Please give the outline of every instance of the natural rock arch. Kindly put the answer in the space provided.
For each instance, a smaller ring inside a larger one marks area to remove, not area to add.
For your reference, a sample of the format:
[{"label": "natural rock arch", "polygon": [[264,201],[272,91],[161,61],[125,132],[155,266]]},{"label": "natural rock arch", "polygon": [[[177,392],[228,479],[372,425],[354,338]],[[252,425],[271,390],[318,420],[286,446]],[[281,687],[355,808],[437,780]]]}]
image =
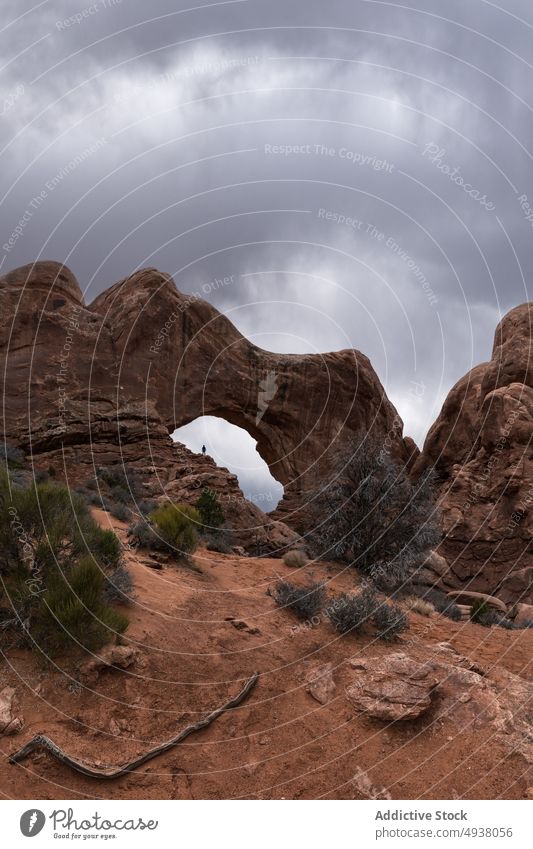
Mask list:
[{"label": "natural rock arch", "polygon": [[283,485],[273,477],[267,464],[257,450],[256,442],[246,429],[229,422],[222,416],[204,415],[182,425],[171,434],[173,441],[184,444],[193,452],[200,453],[202,444],[206,445],[207,456],[211,456],[218,467],[226,468],[238,478],[240,488],[248,499],[266,513],[274,511],[284,495]]},{"label": "natural rock arch", "polygon": [[[257,441],[258,451],[286,490],[278,515],[297,525],[300,509],[320,486],[331,467],[332,455],[355,435],[373,433],[389,440],[392,454],[407,462],[413,446],[402,437],[402,424],[367,357],[353,349],[318,355],[283,355],[265,351],[250,343],[223,314],[196,296],[179,293],[171,277],[154,269],[144,269],[115,284],[86,307],[77,280],[67,268],[56,263],[44,262],[18,269],[1,279],[4,370],[4,428],[7,435],[39,452],[55,447],[110,440],[114,432],[123,443],[152,439],[202,415],[217,415],[247,430]],[[61,342],[72,336],[72,346],[60,388],[67,399],[66,426],[62,428],[58,410],[58,386],[56,378],[64,352]]]}]

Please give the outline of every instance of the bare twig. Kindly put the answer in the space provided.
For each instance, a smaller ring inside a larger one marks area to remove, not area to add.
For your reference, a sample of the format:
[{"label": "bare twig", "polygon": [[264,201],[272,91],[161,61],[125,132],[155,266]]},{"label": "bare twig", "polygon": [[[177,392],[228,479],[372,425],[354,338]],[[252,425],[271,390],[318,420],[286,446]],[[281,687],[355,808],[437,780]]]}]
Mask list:
[{"label": "bare twig", "polygon": [[43,735],[36,735],[25,745],[9,757],[9,763],[13,764],[21,762],[33,752],[40,749],[45,749],[57,760],[74,770],[86,776],[101,779],[114,779],[131,772],[154,758],[175,747],[191,734],[208,726],[223,713],[241,704],[252,690],[257,682],[259,674],[255,673],[247,682],[241,691],[234,697],[207,716],[182,730],[178,735],[131,761],[118,767],[99,767],[87,765],[71,757],[67,754],[49,738]]}]

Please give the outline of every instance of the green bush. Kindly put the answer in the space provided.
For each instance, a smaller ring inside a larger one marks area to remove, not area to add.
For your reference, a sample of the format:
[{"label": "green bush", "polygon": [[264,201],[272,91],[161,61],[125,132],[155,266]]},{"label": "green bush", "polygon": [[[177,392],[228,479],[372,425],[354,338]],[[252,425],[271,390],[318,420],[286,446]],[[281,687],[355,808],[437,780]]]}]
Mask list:
[{"label": "green bush", "polygon": [[202,524],[201,516],[197,509],[186,504],[167,503],[155,509],[150,516],[156,530],[168,548],[183,554],[188,554],[194,551],[198,542],[198,530]]},{"label": "green bush", "polygon": [[490,606],[483,599],[478,599],[473,602],[470,612],[470,620],[479,624],[483,624],[484,617],[486,617],[490,610]]},{"label": "green bush", "polygon": [[105,590],[108,575],[117,570],[121,561],[121,549],[119,541],[112,531],[101,529],[93,518],[83,498],[66,487],[49,481],[21,486],[10,485],[5,474],[0,476],[0,606],[6,600],[14,615],[21,636],[47,656],[77,644],[93,650],[127,627],[127,619],[108,606]]},{"label": "green bush", "polygon": [[68,577],[57,574],[44,595],[40,609],[36,617],[32,635],[41,650],[47,654],[56,653],[70,646],[73,642],[84,648],[92,651],[98,648],[118,634],[123,633],[129,623],[127,617],[109,607],[103,599],[105,580],[103,573],[93,559],[89,556],[79,561],[70,572]]},{"label": "green bush", "polygon": [[225,518],[222,508],[216,495],[213,491],[205,488],[202,493],[195,506],[200,515],[202,524],[205,529],[212,529],[220,527],[223,523]]}]

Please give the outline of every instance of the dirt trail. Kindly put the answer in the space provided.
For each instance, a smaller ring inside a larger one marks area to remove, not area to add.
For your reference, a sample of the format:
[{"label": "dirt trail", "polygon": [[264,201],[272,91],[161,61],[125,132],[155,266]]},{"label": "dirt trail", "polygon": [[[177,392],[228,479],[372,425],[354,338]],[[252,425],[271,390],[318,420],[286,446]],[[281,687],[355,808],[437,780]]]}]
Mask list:
[{"label": "dirt trail", "polygon": [[[411,613],[411,628],[394,647],[369,637],[338,638],[327,621],[296,631],[293,615],[276,607],[265,591],[276,575],[291,574],[281,560],[242,558],[200,550],[194,557],[199,572],[171,563],[158,572],[146,565],[148,558],[127,550],[126,558],[135,586],[135,603],[128,609],[131,623],[124,640],[142,651],[142,662],[127,670],[105,670],[91,688],[76,685],[76,668],[69,660],[45,671],[27,651],[12,651],[0,668],[0,687],[15,685],[26,728],[16,736],[0,739],[0,754],[3,759],[37,733],[45,733],[72,755],[91,763],[120,764],[167,738],[227,700],[256,669],[262,675],[247,703],[219,718],[212,726],[138,772],[105,784],[76,774],[41,753],[14,767],[5,762],[0,772],[0,791],[6,798],[324,798],[363,798],[385,792],[393,798],[524,798],[532,780],[527,762],[487,723],[459,728],[453,717],[440,717],[434,710],[414,722],[389,725],[356,713],[343,693],[355,674],[348,661],[355,656],[379,657],[400,649],[421,660],[438,655],[437,643],[445,641],[485,670],[489,677],[497,666],[531,681],[533,631],[511,632]],[[306,676],[311,668],[332,662],[336,690],[330,703],[321,706],[306,690]],[[325,579],[331,592],[353,588],[354,575],[322,564],[299,570],[299,575]],[[125,543],[125,526],[95,510],[101,523],[110,522]]]}]

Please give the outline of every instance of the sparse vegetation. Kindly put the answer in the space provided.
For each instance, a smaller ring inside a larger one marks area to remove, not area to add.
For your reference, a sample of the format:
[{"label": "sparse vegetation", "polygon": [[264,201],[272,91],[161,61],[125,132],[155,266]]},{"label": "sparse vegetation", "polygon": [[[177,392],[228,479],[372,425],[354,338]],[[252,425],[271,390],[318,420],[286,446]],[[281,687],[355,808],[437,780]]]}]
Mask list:
[{"label": "sparse vegetation", "polygon": [[408,619],[400,607],[380,600],[373,586],[366,584],[358,594],[343,593],[328,606],[327,614],[334,628],[341,634],[357,634],[365,630],[367,626],[374,625],[378,638],[389,641],[394,640],[400,633],[408,628]]},{"label": "sparse vegetation", "polygon": [[204,488],[195,506],[200,515],[202,525],[205,530],[210,530],[218,528],[223,524],[225,516],[216,494],[208,488]]},{"label": "sparse vegetation", "polygon": [[57,571],[49,576],[47,588],[40,603],[34,613],[30,635],[41,651],[48,655],[53,655],[76,644],[91,651],[97,649],[127,628],[128,620],[126,616],[109,606],[106,602],[104,593],[105,583],[104,574],[92,557],[88,556],[81,559],[70,569],[68,577]]},{"label": "sparse vegetation", "polygon": [[201,526],[201,518],[197,510],[189,505],[167,503],[154,509],[149,517],[133,525],[129,530],[129,535],[140,547],[176,555],[188,555],[194,551],[198,542],[198,531]]},{"label": "sparse vegetation", "polygon": [[106,577],[104,588],[105,599],[109,602],[128,603],[132,599],[134,591],[132,579],[129,572],[121,561]]},{"label": "sparse vegetation", "polygon": [[142,499],[138,502],[136,506],[139,513],[143,516],[147,516],[157,507],[157,503],[155,501],[147,500]]},{"label": "sparse vegetation", "polygon": [[204,542],[208,551],[216,552],[226,554],[231,554],[232,552],[231,532],[227,529],[221,530],[220,529],[203,535]]},{"label": "sparse vegetation", "polygon": [[486,618],[490,611],[490,607],[485,601],[480,599],[476,599],[471,607],[470,613],[470,617],[471,621],[483,624],[483,619]]},{"label": "sparse vegetation", "polygon": [[286,566],[290,568],[301,568],[307,565],[308,559],[304,551],[298,550],[291,550],[286,553],[283,558],[283,561]]},{"label": "sparse vegetation", "polygon": [[130,520],[131,516],[131,510],[123,503],[111,504],[109,512],[111,513],[111,515],[121,521],[126,522]]},{"label": "sparse vegetation", "polygon": [[372,620],[377,632],[378,637],[386,641],[393,641],[404,631],[409,627],[407,617],[403,610],[398,606],[387,603],[380,603],[373,614]]},{"label": "sparse vegetation", "polygon": [[325,598],[325,588],[323,583],[315,582],[302,586],[298,586],[288,581],[282,580],[276,584],[274,590],[270,592],[275,601],[280,607],[289,608],[302,620],[306,620],[311,619],[319,613],[323,606]]},{"label": "sparse vegetation", "polygon": [[415,483],[411,482],[402,468],[398,467],[377,442],[362,438],[360,442],[355,442],[348,453],[339,458],[332,480],[315,501],[315,529],[312,538],[318,556],[323,559],[343,559],[350,562],[382,589],[393,590],[405,584],[422,564],[440,538],[433,492],[433,477],[427,473]]},{"label": "sparse vegetation", "polygon": [[107,580],[119,567],[121,559],[120,542],[112,532],[99,527],[92,517],[84,500],[66,487],[49,481],[21,486],[10,484],[5,473],[0,476],[0,573],[2,581],[1,605],[13,611],[13,626],[27,643],[48,656],[78,645],[94,650],[127,627],[127,619],[109,606],[105,592]]},{"label": "sparse vegetation", "polygon": [[420,587],[413,588],[422,599],[432,604],[435,610],[453,621],[460,621],[462,618],[461,612],[457,604],[445,593],[436,588]]},{"label": "sparse vegetation", "polygon": [[327,614],[333,626],[340,634],[359,633],[370,620],[378,602],[376,592],[368,586],[357,594],[341,593],[328,607]]},{"label": "sparse vegetation", "polygon": [[150,518],[164,543],[168,549],[185,555],[194,551],[198,542],[198,531],[202,523],[200,515],[197,509],[186,504],[180,503],[167,503],[157,508],[151,513]]},{"label": "sparse vegetation", "polygon": [[510,619],[502,613],[487,605],[486,609],[481,609],[477,608],[474,621],[478,624],[487,627],[499,627],[508,630],[523,630],[533,627],[533,622],[527,622],[517,623]]},{"label": "sparse vegetation", "polygon": [[150,523],[146,519],[131,525],[128,531],[128,535],[140,548],[154,550],[167,551],[168,549],[166,545]]},{"label": "sparse vegetation", "polygon": [[2,442],[0,445],[0,459],[4,460],[5,465],[9,468],[20,468],[24,465],[25,456],[22,450],[10,444],[6,444]]},{"label": "sparse vegetation", "polygon": [[414,612],[427,617],[431,616],[435,611],[434,605],[426,599],[415,596],[409,596],[405,601],[408,608]]}]

